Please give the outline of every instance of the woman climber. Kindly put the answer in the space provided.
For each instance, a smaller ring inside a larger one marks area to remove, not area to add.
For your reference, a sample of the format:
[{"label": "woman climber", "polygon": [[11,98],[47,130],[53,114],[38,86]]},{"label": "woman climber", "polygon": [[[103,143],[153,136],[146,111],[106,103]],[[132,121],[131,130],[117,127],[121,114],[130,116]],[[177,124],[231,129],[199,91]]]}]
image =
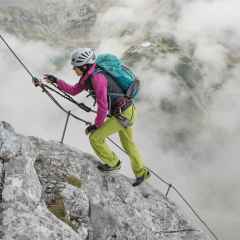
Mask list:
[{"label": "woman climber", "polygon": [[150,177],[150,171],[144,166],[143,161],[137,148],[133,140],[133,133],[132,124],[135,122],[136,110],[131,99],[124,97],[124,93],[112,76],[103,71],[96,63],[96,54],[91,48],[79,48],[72,53],[71,63],[76,74],[80,78],[79,82],[74,85],[71,85],[50,74],[45,74],[44,78],[47,82],[55,84],[61,90],[71,95],[79,94],[81,91],[86,90],[94,97],[97,104],[97,115],[94,123],[86,128],[85,132],[89,137],[91,145],[97,155],[104,163],[99,162],[97,168],[101,171],[106,172],[121,169],[121,162],[113,151],[112,152],[106,142],[106,138],[113,134],[118,133],[123,147],[127,153],[131,161],[132,169],[136,178],[132,185],[136,186],[140,184],[145,180]]}]

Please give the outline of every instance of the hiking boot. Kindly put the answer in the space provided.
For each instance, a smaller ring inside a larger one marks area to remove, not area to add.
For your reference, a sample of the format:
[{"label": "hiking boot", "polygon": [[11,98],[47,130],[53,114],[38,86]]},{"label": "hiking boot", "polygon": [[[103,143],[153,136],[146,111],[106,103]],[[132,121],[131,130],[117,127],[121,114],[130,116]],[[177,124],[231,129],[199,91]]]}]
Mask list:
[{"label": "hiking boot", "polygon": [[110,165],[106,164],[99,163],[97,167],[100,171],[107,172],[118,170],[121,168],[121,161],[119,160],[117,164],[113,167],[109,166]]},{"label": "hiking boot", "polygon": [[148,179],[151,175],[149,171],[150,170],[146,170],[146,172],[141,176],[137,177],[135,181],[132,185],[134,187],[140,185],[144,180]]}]

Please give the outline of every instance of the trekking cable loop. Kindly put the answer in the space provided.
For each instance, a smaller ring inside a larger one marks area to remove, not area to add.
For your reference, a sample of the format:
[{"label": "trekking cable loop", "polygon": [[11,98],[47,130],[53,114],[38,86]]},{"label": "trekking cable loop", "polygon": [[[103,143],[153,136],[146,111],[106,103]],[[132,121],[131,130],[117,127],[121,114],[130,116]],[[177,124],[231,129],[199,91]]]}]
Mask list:
[{"label": "trekking cable loop", "polygon": [[91,112],[96,113],[96,111],[92,109],[83,103],[82,102],[80,103],[78,102],[69,95],[63,91],[58,89],[54,84],[51,85],[55,88],[53,88],[47,85],[45,85],[45,87],[59,95],[73,103],[79,107],[83,110],[87,112]]},{"label": "trekking cable loop", "polygon": [[216,235],[210,228],[207,224],[199,215],[193,208],[191,205],[183,196],[178,190],[175,186],[169,183],[156,174],[153,170],[149,169],[150,172],[154,175],[161,181],[167,185],[168,185],[168,189],[166,195],[165,194],[166,198],[171,188],[177,193],[177,194],[184,202],[190,209],[197,218],[206,228],[216,240],[218,240],[218,237]]},{"label": "trekking cable loop", "polygon": [[67,116],[64,128],[62,138],[60,142],[61,143],[63,144],[64,139],[67,127],[69,120],[69,116],[70,118],[71,111],[69,111],[67,115]]},{"label": "trekking cable loop", "polygon": [[[49,98],[63,111],[64,111],[67,115],[69,111],[64,108],[49,92],[50,91],[47,91],[45,87],[48,85],[46,85],[42,83],[41,83],[40,87],[41,87],[44,93],[46,93]],[[70,115],[76,119],[86,124],[87,125],[91,125],[91,123],[81,118],[70,112]]]},{"label": "trekking cable loop", "polygon": [[168,197],[168,193],[169,193],[172,187],[172,184],[169,184],[168,187],[167,191],[165,195],[167,197]]},{"label": "trekking cable loop", "polygon": [[[65,124],[61,142],[62,144],[65,135],[70,116],[86,124],[87,125],[91,125],[91,123],[77,116],[69,111],[68,111],[56,100],[48,90],[52,91],[58,94],[64,98],[70,101],[78,106],[83,110],[87,112],[97,112],[85,105],[86,104],[76,102],[72,97],[62,91],[62,93],[61,93],[54,89],[43,83],[38,84],[42,89],[42,90],[59,108],[67,114],[67,118]],[[215,233],[213,232],[207,224],[199,215],[193,208],[191,205],[183,196],[178,190],[175,186],[169,183],[149,168],[148,169],[157,179],[161,181],[165,184],[169,186],[165,195],[167,197],[171,189],[173,189],[177,194],[184,202],[190,209],[192,212],[197,218],[206,228],[215,240],[219,240]],[[33,79],[38,79],[34,77],[34,76],[22,61],[13,50],[2,36],[0,33],[0,38],[5,44],[12,53],[27,72],[31,77]],[[127,154],[128,153],[110,138],[108,137],[107,139],[118,148],[123,152]]]}]

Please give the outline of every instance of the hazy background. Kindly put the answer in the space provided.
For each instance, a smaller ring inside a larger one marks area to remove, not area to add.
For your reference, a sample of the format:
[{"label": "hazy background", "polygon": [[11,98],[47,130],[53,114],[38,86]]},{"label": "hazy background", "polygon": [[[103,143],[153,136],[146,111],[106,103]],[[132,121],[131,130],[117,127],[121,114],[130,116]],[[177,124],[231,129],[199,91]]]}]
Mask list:
[{"label": "hazy background", "polygon": [[[139,116],[135,126],[135,138],[145,160],[145,164],[154,170],[162,177],[175,185],[191,203],[218,236],[222,239],[234,240],[240,237],[239,227],[240,223],[240,190],[239,150],[240,142],[240,83],[239,79],[240,69],[239,65],[240,33],[240,16],[239,12],[240,2],[236,0],[196,1],[181,0],[177,1],[144,0],[120,0],[106,11],[99,13],[96,24],[91,34],[92,38],[100,43],[95,47],[98,52],[112,52],[121,56],[135,41],[142,42],[148,40],[141,35],[147,29],[151,32],[152,36],[164,33],[173,34],[183,49],[191,43],[195,47],[194,56],[202,65],[203,82],[201,83],[202,99],[199,117],[189,118],[190,110],[186,108],[174,115],[170,115],[159,108],[159,102],[166,97],[174,101],[179,99],[179,93],[176,89],[177,82],[171,75],[152,70],[144,70],[144,61],[136,65],[136,70],[143,84],[140,100],[137,104]],[[37,88],[32,85],[29,76],[0,41],[0,74],[1,78],[0,93],[0,119],[11,123],[17,132],[27,135],[32,135],[47,139],[60,140],[66,116]],[[55,60],[67,53],[65,49],[50,47],[47,43],[36,41],[24,41],[11,35],[1,32],[4,36],[35,75],[40,77],[45,73],[54,73],[59,77],[73,83],[79,81],[68,62],[62,69],[56,69]],[[88,139],[84,134],[84,125],[71,118],[65,139],[65,143],[85,151],[92,152]],[[177,129],[189,129],[191,137],[189,141],[181,142],[182,137],[172,138]],[[133,177],[127,157],[116,149],[123,163],[122,173]],[[75,106],[64,105],[88,120],[94,120],[94,116],[80,111]],[[159,56],[159,65],[171,68],[175,61],[174,57],[164,62]],[[160,185],[153,176],[149,181],[165,192],[166,186]],[[86,92],[76,97],[78,101],[89,103],[89,99],[85,100]],[[19,4],[20,1],[0,1],[0,7],[9,4]],[[121,32],[127,28],[135,28],[132,33],[122,37]],[[221,83],[220,88],[215,92],[210,86]],[[229,59],[234,60],[234,64],[229,68]],[[170,198],[177,199],[174,195],[170,193]]]}]

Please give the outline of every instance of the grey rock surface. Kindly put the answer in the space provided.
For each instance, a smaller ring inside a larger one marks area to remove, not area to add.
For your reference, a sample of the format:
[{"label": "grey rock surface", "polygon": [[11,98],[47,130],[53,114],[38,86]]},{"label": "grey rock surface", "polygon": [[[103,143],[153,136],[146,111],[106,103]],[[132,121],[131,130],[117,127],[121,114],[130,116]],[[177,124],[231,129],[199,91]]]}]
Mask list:
[{"label": "grey rock surface", "polygon": [[47,40],[47,42],[55,46],[63,46],[74,47],[83,41],[83,35],[86,39],[90,30],[96,20],[96,1],[88,1],[84,0],[82,1],[72,0],[68,1],[48,0],[27,2],[25,4],[21,1],[7,4],[3,4],[0,8],[0,21],[1,29],[7,32],[26,39],[39,40]]},{"label": "grey rock surface", "polygon": [[[193,239],[198,240],[209,239],[199,228],[195,226],[187,219],[176,205],[147,183],[135,188],[131,186],[132,180],[120,174],[102,174],[96,169],[97,160],[93,156],[57,142],[41,140],[35,137],[27,137],[16,134],[13,128],[5,122],[0,122],[0,140],[1,146],[0,157],[1,161],[0,166],[1,186],[0,193],[1,227],[0,232],[2,240],[21,239],[43,239],[79,239],[96,239],[100,240],[115,239],[157,240],[161,239],[172,240],[180,239],[187,240]],[[49,210],[62,201],[64,209],[64,218],[60,218]]]},{"label": "grey rock surface", "polygon": [[[207,91],[207,89],[203,89],[203,75],[201,72],[201,64],[194,58],[191,47],[185,48],[179,45],[176,39],[173,35],[166,34],[162,34],[148,39],[132,46],[126,51],[123,57],[126,64],[136,69],[141,66],[140,76],[146,71],[153,72],[162,76],[166,75],[170,78],[176,80],[175,87],[176,91],[180,92],[185,92],[188,100],[191,99],[191,104],[196,107],[196,111],[202,110],[202,108],[205,104],[203,93]],[[182,99],[179,99],[174,102],[169,99],[162,100],[161,106],[162,110],[169,112],[174,112],[182,105],[186,105],[186,98]],[[179,102],[179,106],[169,108],[170,105],[176,105],[176,102]],[[151,79],[142,79],[142,81],[153,81]],[[141,69],[143,65],[145,69]],[[168,106],[166,106],[166,102],[168,102]]]}]

